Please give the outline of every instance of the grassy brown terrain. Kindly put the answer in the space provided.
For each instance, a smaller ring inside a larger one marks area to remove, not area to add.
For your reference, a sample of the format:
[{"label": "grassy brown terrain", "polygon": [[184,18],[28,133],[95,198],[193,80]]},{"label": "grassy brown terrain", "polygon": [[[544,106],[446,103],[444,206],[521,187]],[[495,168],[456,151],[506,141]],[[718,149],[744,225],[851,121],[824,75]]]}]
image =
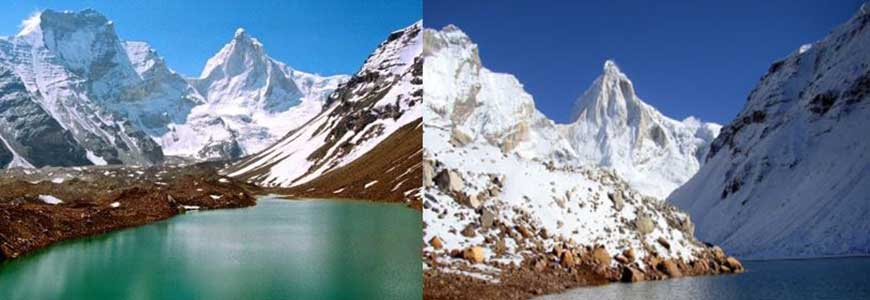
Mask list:
[{"label": "grassy brown terrain", "polygon": [[[0,171],[0,260],[15,258],[64,240],[86,237],[124,228],[142,225],[165,219],[190,209],[205,209],[234,208],[254,205],[257,188],[216,174],[217,164],[204,163],[190,166],[157,166],[146,168],[118,166],[75,168],[13,169]],[[56,204],[45,203],[40,196],[51,196],[61,199],[64,203]]]},{"label": "grassy brown terrain", "polygon": [[347,165],[330,171],[307,183],[289,188],[276,188],[269,191],[297,198],[338,198],[361,199],[384,202],[404,202],[408,201],[410,206],[420,209],[420,198],[417,192],[422,184],[422,129],[420,125],[423,120],[418,120],[402,127],[363,156]]}]

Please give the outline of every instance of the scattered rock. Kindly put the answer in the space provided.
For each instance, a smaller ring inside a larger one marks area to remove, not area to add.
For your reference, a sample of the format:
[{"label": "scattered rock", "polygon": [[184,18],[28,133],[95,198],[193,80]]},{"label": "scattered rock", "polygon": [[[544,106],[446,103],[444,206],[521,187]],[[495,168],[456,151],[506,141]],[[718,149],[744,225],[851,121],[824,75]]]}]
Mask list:
[{"label": "scattered rock", "polygon": [[628,248],[623,252],[623,256],[625,256],[629,261],[633,261],[636,259],[636,255],[634,249],[630,248]]},{"label": "scattered rock", "polygon": [[734,257],[733,256],[729,256],[728,258],[727,256],[726,263],[727,265],[732,271],[737,272],[741,272],[743,269],[742,263]]},{"label": "scattered rock", "polygon": [[650,233],[654,230],[655,226],[654,222],[653,221],[650,217],[646,216],[640,216],[636,218],[635,224],[639,233],[643,235],[649,234]]},{"label": "scattered rock", "polygon": [[592,253],[592,257],[597,261],[599,265],[608,266],[611,264],[611,257],[605,247],[599,246],[594,249]]},{"label": "scattered rock", "polygon": [[431,162],[427,160],[424,160],[422,165],[423,179],[423,183],[424,187],[431,187],[433,184],[433,180],[435,175],[434,173],[434,169]]},{"label": "scattered rock", "polygon": [[451,144],[452,144],[457,147],[462,147],[470,143],[472,140],[471,136],[470,136],[458,128],[454,127],[451,132],[451,141],[450,139]]},{"label": "scattered rock", "polygon": [[563,251],[561,256],[560,259],[560,263],[563,267],[568,268],[572,268],[575,266],[575,262],[574,255],[569,251]]},{"label": "scattered rock", "polygon": [[683,276],[679,268],[676,263],[672,260],[668,259],[663,261],[658,265],[658,269],[663,272],[669,276],[674,278]]},{"label": "scattered rock", "polygon": [[667,249],[670,249],[671,247],[670,243],[665,239],[663,237],[659,237],[657,240],[658,243],[662,246]]},{"label": "scattered rock", "polygon": [[454,171],[445,169],[438,173],[438,174],[435,178],[435,182],[443,191],[457,193],[462,192],[464,186],[464,182],[458,173]]},{"label": "scattered rock", "polygon": [[644,274],[639,270],[635,268],[625,266],[627,267],[623,267],[621,281],[630,283],[631,282],[640,282],[645,280]]},{"label": "scattered rock", "polygon": [[614,207],[617,211],[619,211],[623,208],[624,204],[624,200],[623,198],[622,191],[616,191],[612,193],[607,194],[609,195],[608,196],[613,203]]},{"label": "scattered rock", "polygon": [[492,211],[488,209],[484,209],[484,210],[481,216],[481,226],[484,228],[488,229],[492,227],[495,219],[495,215]]},{"label": "scattered rock", "polygon": [[429,243],[434,249],[439,250],[443,248],[443,244],[440,238],[436,236],[431,239],[430,239]]},{"label": "scattered rock", "polygon": [[478,263],[482,263],[484,260],[484,252],[483,248],[475,246],[476,247],[470,247],[464,250],[463,253],[463,258],[472,262]]}]

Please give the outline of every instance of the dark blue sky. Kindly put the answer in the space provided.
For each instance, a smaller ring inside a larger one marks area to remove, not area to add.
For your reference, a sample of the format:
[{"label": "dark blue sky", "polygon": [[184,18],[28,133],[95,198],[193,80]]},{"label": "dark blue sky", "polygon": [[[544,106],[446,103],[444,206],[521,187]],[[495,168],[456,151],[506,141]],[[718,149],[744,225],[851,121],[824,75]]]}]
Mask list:
[{"label": "dark blue sky", "polygon": [[605,59],[612,58],[634,83],[640,97],[672,118],[682,119],[693,114],[707,121],[728,123],[744,105],[747,96],[773,61],[784,57],[804,44],[821,39],[835,27],[853,15],[860,6],[861,0],[775,0],[755,1],[741,0],[719,1],[482,1],[426,0],[424,4],[424,26],[439,29],[451,23],[460,27],[479,45],[481,58],[485,66],[495,71],[515,74],[535,98],[539,109],[558,122],[568,122],[571,104],[600,73]]},{"label": "dark blue sky", "polygon": [[271,56],[299,70],[329,75],[355,73],[367,57],[392,31],[400,29],[420,19],[422,14],[421,0],[314,0],[304,1],[170,0],[128,1],[74,1],[42,0],[34,1],[0,0],[0,35],[8,36],[17,33],[20,23],[35,11],[44,9],[67,10],[96,9],[115,22],[117,30],[122,39],[147,41],[164,57],[172,68],[183,74],[198,76],[207,60],[231,40],[236,29],[241,26],[262,42]]}]

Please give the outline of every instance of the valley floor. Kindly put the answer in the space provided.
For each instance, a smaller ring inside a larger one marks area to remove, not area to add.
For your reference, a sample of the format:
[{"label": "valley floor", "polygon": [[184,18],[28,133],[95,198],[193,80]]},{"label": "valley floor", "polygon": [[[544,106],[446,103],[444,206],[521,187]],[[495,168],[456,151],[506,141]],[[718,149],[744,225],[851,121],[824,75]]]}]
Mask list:
[{"label": "valley floor", "polygon": [[217,163],[205,163],[193,165],[166,165],[150,167],[119,166],[29,169],[13,169],[0,171],[0,261],[18,257],[61,241],[100,234],[119,229],[142,225],[165,219],[189,210],[245,207],[254,205],[257,188],[217,174]]}]

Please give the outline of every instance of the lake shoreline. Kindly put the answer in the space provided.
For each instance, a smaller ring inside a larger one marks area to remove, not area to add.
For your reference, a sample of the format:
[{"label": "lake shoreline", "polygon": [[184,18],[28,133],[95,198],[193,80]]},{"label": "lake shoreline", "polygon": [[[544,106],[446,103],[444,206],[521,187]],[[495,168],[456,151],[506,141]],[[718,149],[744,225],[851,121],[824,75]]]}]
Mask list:
[{"label": "lake shoreline", "polygon": [[424,299],[529,299],[539,296],[557,294],[576,288],[600,286],[612,283],[633,283],[665,280],[686,277],[696,277],[739,274],[745,271],[741,262],[735,258],[728,256],[718,247],[713,247],[700,254],[697,260],[687,263],[679,260],[675,261],[653,257],[645,259],[645,263],[656,268],[643,268],[634,264],[626,265],[617,262],[617,267],[611,266],[609,261],[603,263],[590,250],[576,259],[576,263],[566,265],[554,256],[546,254],[525,257],[519,267],[512,264],[496,264],[491,266],[499,270],[492,273],[493,281],[467,275],[480,272],[481,268],[456,259],[461,259],[461,253],[452,259],[444,259],[434,255],[427,257],[434,267],[424,270]]},{"label": "lake shoreline", "polygon": [[[257,188],[216,174],[216,162],[192,165],[140,167],[111,166],[107,167],[28,169],[5,170],[0,176],[0,185],[3,189],[0,193],[0,261],[15,259],[63,241],[94,236],[122,229],[140,226],[167,219],[190,210],[200,210],[247,207],[255,205]],[[48,203],[44,199],[55,199]]]}]

